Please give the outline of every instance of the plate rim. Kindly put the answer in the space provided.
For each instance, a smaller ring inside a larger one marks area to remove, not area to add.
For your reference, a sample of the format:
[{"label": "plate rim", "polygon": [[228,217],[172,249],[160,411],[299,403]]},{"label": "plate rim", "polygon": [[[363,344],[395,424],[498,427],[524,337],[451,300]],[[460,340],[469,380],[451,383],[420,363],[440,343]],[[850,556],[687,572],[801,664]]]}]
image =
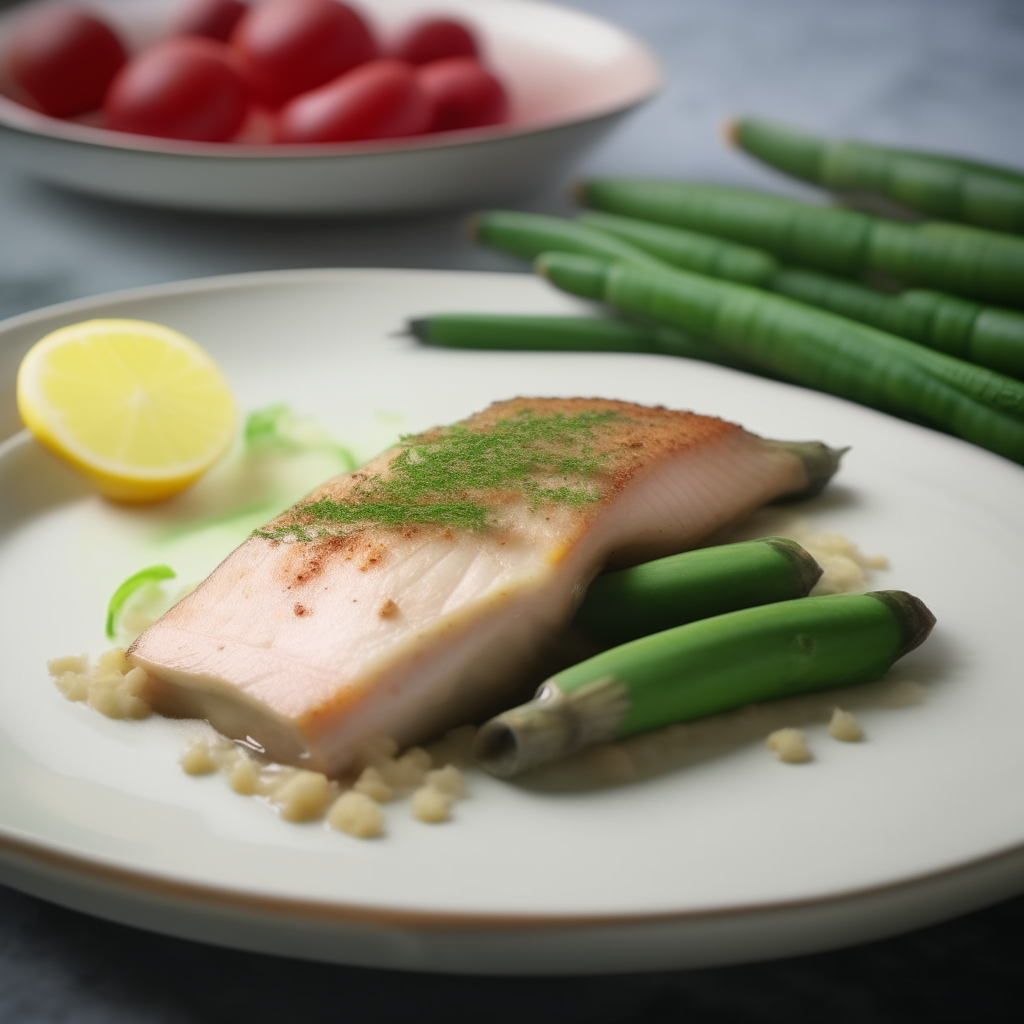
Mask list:
[{"label": "plate rim", "polygon": [[[71,852],[58,842],[28,838],[19,830],[0,823],[0,861],[12,865],[25,860],[35,869],[41,864],[91,883],[110,884],[133,895],[180,898],[212,908],[268,913],[279,918],[357,925],[428,928],[450,931],[557,929],[602,928],[709,921],[851,904],[895,892],[904,892],[954,878],[965,882],[970,875],[998,869],[1024,856],[1024,843],[1018,843],[944,868],[912,874],[896,880],[811,897],[696,909],[638,913],[548,914],[418,910],[369,906],[329,900],[310,900],[185,881],[159,872],[141,871],[113,863],[113,859]],[[1024,875],[1012,891],[1024,891]]]}]

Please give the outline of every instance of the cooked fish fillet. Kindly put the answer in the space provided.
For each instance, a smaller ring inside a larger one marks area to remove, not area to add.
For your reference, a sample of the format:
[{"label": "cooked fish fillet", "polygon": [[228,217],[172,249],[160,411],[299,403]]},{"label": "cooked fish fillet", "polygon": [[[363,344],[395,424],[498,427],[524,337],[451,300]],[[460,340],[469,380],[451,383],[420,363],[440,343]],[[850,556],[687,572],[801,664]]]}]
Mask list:
[{"label": "cooked fish fillet", "polygon": [[434,428],[387,451],[358,472],[332,479],[242,544],[195,590],[140,636],[128,655],[152,677],[150,704],[167,715],[206,718],[225,735],[253,741],[272,758],[338,775],[368,740],[386,735],[405,745],[499,709],[524,696],[518,689],[534,661],[570,620],[592,578],[606,566],[621,566],[682,551],[770,500],[820,489],[836,467],[838,455],[822,445],[766,441],[729,422],[694,414],[606,400],[521,398],[497,404],[453,427]]}]

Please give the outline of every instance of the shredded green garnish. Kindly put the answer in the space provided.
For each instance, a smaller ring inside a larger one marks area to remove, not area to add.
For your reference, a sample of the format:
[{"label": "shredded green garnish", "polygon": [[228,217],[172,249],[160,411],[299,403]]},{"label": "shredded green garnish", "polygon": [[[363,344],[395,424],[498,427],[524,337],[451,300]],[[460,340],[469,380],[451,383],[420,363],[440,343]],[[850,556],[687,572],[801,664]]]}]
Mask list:
[{"label": "shredded green garnish", "polygon": [[108,605],[106,624],[106,636],[112,640],[115,636],[115,629],[117,617],[129,597],[142,586],[150,582],[155,582],[175,577],[176,573],[168,566],[163,563],[145,568],[127,578],[117,589],[112,596]]},{"label": "shredded green garnish", "polygon": [[524,409],[512,418],[500,420],[485,430],[457,425],[438,432],[402,437],[400,450],[384,475],[379,474],[363,482],[346,501],[328,499],[296,505],[290,512],[295,521],[255,534],[273,540],[307,540],[344,531],[344,527],[360,523],[393,526],[427,523],[479,530],[488,526],[488,506],[473,498],[485,491],[515,491],[527,497],[535,508],[546,501],[580,507],[601,497],[589,480],[605,468],[607,453],[593,451],[594,431],[621,417],[616,412],[585,412],[575,415],[536,416]]},{"label": "shredded green garnish", "polygon": [[288,404],[278,403],[250,413],[246,420],[243,435],[247,451],[279,451],[289,453],[313,451],[331,451],[348,470],[356,469],[356,462],[351,452],[343,446],[338,444],[311,418],[297,416]]}]

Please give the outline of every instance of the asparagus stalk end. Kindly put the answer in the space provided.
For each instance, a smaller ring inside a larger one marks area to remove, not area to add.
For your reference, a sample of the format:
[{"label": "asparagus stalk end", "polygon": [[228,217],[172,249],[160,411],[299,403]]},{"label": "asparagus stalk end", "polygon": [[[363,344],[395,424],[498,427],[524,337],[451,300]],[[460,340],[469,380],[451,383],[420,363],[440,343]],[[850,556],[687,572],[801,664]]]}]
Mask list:
[{"label": "asparagus stalk end", "polygon": [[776,501],[785,502],[801,501],[818,495],[828,483],[839,468],[842,457],[850,447],[832,448],[819,441],[798,442],[782,441],[769,441],[768,443],[797,456],[803,463],[807,477],[807,485],[798,491],[785,495]]},{"label": "asparagus stalk end", "polygon": [[613,739],[630,706],[626,688],[611,675],[593,681],[567,695],[550,683],[544,683],[532,701],[503,713],[484,724],[477,732],[473,749],[475,760],[489,773],[506,779],[536,766],[561,758],[584,747]]},{"label": "asparagus stalk end", "polygon": [[421,342],[429,344],[430,322],[429,318],[417,318],[407,320],[406,325],[406,329],[402,334],[414,337]]},{"label": "asparagus stalk end", "polygon": [[804,594],[808,594],[821,577],[823,573],[823,569],[813,557],[798,543],[788,538],[780,537],[769,537],[763,542],[769,545],[785,557],[794,566],[798,583]]},{"label": "asparagus stalk end", "polygon": [[914,650],[924,642],[930,634],[936,622],[935,616],[925,604],[917,597],[904,591],[893,590],[872,592],[867,595],[884,603],[892,612],[904,634],[904,643],[897,656],[899,658]]}]

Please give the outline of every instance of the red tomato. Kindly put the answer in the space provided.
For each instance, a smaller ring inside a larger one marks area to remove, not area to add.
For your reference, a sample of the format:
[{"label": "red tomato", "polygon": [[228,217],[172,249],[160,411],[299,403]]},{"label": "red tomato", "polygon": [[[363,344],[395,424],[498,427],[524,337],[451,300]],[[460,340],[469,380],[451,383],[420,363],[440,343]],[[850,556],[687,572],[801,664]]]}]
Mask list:
[{"label": "red tomato", "polygon": [[126,59],[125,50],[112,29],[95,17],[80,11],[65,9],[39,13],[22,23],[12,39],[9,52],[9,67],[12,78],[47,114],[57,117],[70,117],[99,107],[109,84]]},{"label": "red tomato", "polygon": [[508,119],[508,101],[503,85],[474,58],[456,57],[429,63],[418,68],[416,72],[420,84],[432,101],[434,113],[430,131],[441,131],[497,124]]},{"label": "red tomato", "polygon": [[253,91],[269,104],[277,106],[298,94],[320,86],[348,70],[377,56],[377,46],[366,25],[352,9],[334,0],[265,0],[248,11],[232,33],[231,44],[238,51],[244,73]]},{"label": "red tomato", "polygon": [[427,131],[432,117],[432,105],[419,85],[413,68],[404,62],[385,58],[366,63],[342,75],[326,85],[296,97],[280,110],[275,141],[295,143],[330,142],[387,138],[419,134]]},{"label": "red tomato", "polygon": [[436,18],[418,22],[403,36],[395,49],[394,56],[416,65],[455,56],[479,57],[479,51],[474,37],[468,28],[461,23],[453,20]]},{"label": "red tomato", "polygon": [[175,23],[174,33],[181,35],[195,35],[223,41],[227,41],[234,27],[249,7],[240,0],[191,0]]},{"label": "red tomato", "polygon": [[246,114],[248,101],[246,89],[234,65],[234,56],[225,44],[195,36],[179,36],[155,44],[137,54],[115,78],[106,96],[104,110],[109,128],[139,134],[198,141],[226,141],[238,131]]}]

